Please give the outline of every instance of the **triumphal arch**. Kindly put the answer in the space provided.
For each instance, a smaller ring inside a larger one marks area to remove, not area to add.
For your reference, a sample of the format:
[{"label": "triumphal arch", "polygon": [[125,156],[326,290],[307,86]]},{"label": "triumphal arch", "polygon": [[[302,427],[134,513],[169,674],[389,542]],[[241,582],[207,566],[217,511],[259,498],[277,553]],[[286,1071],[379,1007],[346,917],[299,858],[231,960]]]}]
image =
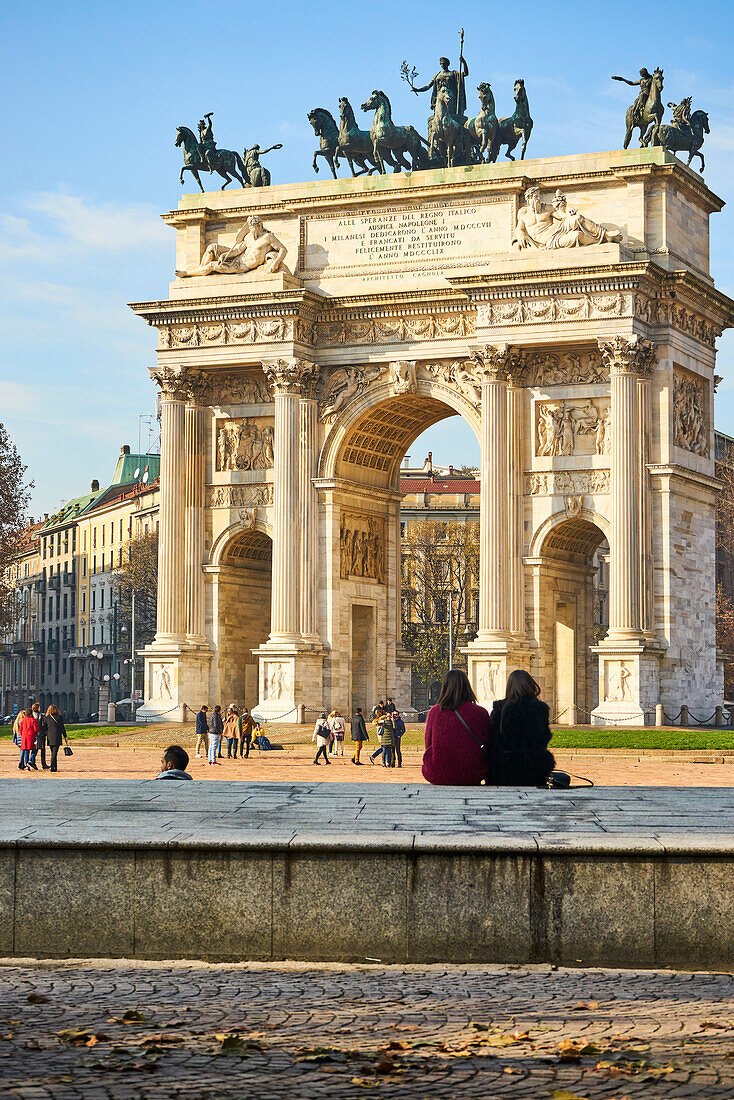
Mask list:
[{"label": "triumphal arch", "polygon": [[[731,323],[733,303],[715,289],[709,271],[709,216],[723,205],[696,174],[659,148],[186,195],[165,220],[177,234],[176,276],[166,299],[132,306],[158,333],[158,359],[151,375],[161,391],[162,424],[158,634],[146,653],[146,712],[178,720],[183,705],[244,700],[268,718],[293,721],[300,708],[352,708],[391,693],[402,707],[410,702],[410,659],[400,643],[399,472],[402,457],[418,435],[443,417],[462,416],[478,437],[481,453],[479,632],[468,648],[469,673],[481,701],[502,695],[505,674],[518,665],[531,669],[560,720],[652,721],[657,703],[675,713],[682,703],[707,714],[723,695],[715,641],[713,401],[716,337]],[[606,638],[593,636],[593,558],[605,539],[609,545],[610,625]]]}]

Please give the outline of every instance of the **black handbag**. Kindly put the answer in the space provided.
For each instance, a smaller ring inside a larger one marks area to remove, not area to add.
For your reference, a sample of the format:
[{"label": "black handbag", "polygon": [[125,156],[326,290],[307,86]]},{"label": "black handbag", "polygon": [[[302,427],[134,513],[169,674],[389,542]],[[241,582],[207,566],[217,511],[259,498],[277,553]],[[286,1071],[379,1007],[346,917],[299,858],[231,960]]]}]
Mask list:
[{"label": "black handbag", "polygon": [[63,746],[63,752],[65,756],[72,756],[73,754],[71,747],[67,745]]}]

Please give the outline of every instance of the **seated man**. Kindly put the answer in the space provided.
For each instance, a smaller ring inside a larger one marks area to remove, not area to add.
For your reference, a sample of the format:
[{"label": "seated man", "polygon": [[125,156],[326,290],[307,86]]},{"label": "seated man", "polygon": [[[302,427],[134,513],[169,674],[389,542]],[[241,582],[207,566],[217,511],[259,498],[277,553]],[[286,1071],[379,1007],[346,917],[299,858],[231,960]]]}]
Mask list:
[{"label": "seated man", "polygon": [[155,779],[160,780],[190,780],[194,778],[186,771],[189,761],[189,756],[181,746],[171,745],[165,751],[161,761],[162,771]]}]

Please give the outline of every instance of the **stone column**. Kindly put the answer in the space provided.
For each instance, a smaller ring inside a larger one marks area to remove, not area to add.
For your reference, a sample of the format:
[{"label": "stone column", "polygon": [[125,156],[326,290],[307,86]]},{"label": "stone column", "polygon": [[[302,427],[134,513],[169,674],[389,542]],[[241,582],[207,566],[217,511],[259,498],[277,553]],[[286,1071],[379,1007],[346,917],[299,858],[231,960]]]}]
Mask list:
[{"label": "stone column", "polygon": [[639,521],[640,599],[640,627],[646,637],[651,639],[655,637],[654,598],[653,544],[652,533],[652,503],[648,465],[650,461],[650,442],[652,426],[651,403],[651,370],[641,369],[637,383],[638,404],[639,492],[638,511]]},{"label": "stone column", "polygon": [[640,521],[640,476],[638,379],[642,373],[649,374],[654,357],[654,348],[636,335],[629,338],[619,336],[610,341],[599,341],[600,350],[609,367],[611,384],[611,416],[613,439],[611,462],[610,599],[610,613],[609,642],[640,641],[642,627],[641,616]]},{"label": "stone column", "polygon": [[262,366],[273,392],[275,405],[273,543],[271,615],[271,642],[297,642],[300,637],[299,578],[299,407],[302,388],[316,378],[318,370],[316,365],[294,358],[263,362]]},{"label": "stone column", "polygon": [[521,374],[516,367],[509,376],[507,419],[509,536],[508,575],[509,601],[509,628],[514,636],[525,636],[524,607],[524,581],[522,556],[523,546],[523,480],[522,457],[522,389],[520,385]]},{"label": "stone column", "polygon": [[200,403],[201,394],[206,383],[206,376],[200,372],[192,372],[185,411],[185,536],[184,557],[185,561],[186,623],[187,642],[195,647],[206,644],[204,580],[203,570],[205,546],[205,457],[203,415]]},{"label": "stone column", "polygon": [[497,347],[487,346],[475,357],[474,370],[481,383],[481,448],[479,600],[479,641],[506,640],[510,631],[509,552],[508,526],[509,516],[508,483],[509,474],[507,432],[509,350],[504,346]]},{"label": "stone column", "polygon": [[318,450],[318,402],[315,395],[315,386],[319,375],[316,367],[313,378],[304,384],[299,404],[299,528],[300,546],[299,559],[300,575],[299,596],[300,602],[299,626],[303,640],[312,643],[319,643],[317,610],[318,572],[318,541],[317,494],[312,480],[317,476]]},{"label": "stone column", "polygon": [[161,389],[161,438],[159,527],[157,621],[156,645],[184,644],[186,640],[186,607],[184,598],[185,470],[185,403],[187,399],[188,377],[184,370],[172,368],[159,368],[150,370],[151,377]]}]

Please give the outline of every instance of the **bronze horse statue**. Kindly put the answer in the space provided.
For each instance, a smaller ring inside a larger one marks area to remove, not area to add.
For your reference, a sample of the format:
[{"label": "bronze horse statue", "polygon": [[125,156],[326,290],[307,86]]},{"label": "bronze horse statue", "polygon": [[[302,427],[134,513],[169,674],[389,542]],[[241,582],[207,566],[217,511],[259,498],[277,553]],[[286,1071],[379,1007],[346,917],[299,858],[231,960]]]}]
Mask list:
[{"label": "bronze horse statue", "polygon": [[[339,98],[340,120],[337,147],[337,154],[341,155],[347,160],[353,176],[374,172],[379,170],[373,155],[373,145],[370,133],[358,127],[353,109],[349,101],[346,97]],[[389,163],[394,164],[391,156],[385,151],[384,157]],[[359,172],[355,171],[354,163],[360,168]]]},{"label": "bronze horse statue", "polygon": [[184,148],[184,164],[180,173],[180,183],[184,183],[184,172],[188,170],[193,174],[202,192],[205,190],[198,174],[203,171],[216,172],[225,179],[222,190],[235,178],[239,181],[242,187],[247,186],[247,175],[243,161],[237,151],[215,149],[209,152],[209,163],[203,159],[197,138],[188,127],[178,126],[175,146]]},{"label": "bronze horse statue", "polygon": [[452,98],[447,88],[443,87],[437,91],[434,113],[428,123],[428,155],[431,161],[439,162],[445,167],[452,168],[462,161],[463,157],[464,134],[461,122],[452,111]]},{"label": "bronze horse statue", "polygon": [[704,140],[704,135],[710,133],[708,114],[702,110],[697,110],[691,115],[688,132],[672,125],[663,125],[659,127],[658,135],[660,145],[671,152],[688,151],[687,165],[691,165],[691,161],[694,156],[700,157],[701,165],[700,172],[704,173],[705,165],[704,157],[700,150]]},{"label": "bronze horse statue", "polygon": [[466,121],[464,127],[468,142],[469,160],[481,163],[485,163],[485,154],[489,162],[488,152],[498,127],[498,122],[495,111],[495,100],[489,83],[481,82],[478,87],[481,110],[477,116]]},{"label": "bronze horse statue", "polygon": [[660,145],[660,128],[664,112],[664,107],[661,96],[663,85],[663,71],[658,67],[654,71],[649,92],[641,115],[635,117],[635,104],[631,105],[626,111],[626,133],[623,147],[627,149],[634,130],[638,129],[640,133],[640,145],[644,147],[650,145]]},{"label": "bronze horse statue", "polygon": [[527,96],[523,79],[516,79],[514,86],[514,97],[516,106],[513,115],[500,119],[490,146],[488,162],[496,162],[501,146],[507,146],[506,155],[508,159],[515,160],[512,153],[522,137],[522,143],[520,159],[524,159],[527,146],[533,127],[533,121],[530,115]]},{"label": "bronze horse statue", "polygon": [[[428,167],[428,158],[423,147],[429,145],[412,126],[395,126],[392,121],[390,101],[385,93],[379,90],[374,90],[370,97],[361,106],[362,111],[375,111],[370,133],[373,149],[372,159],[377,163],[381,173],[385,173],[385,166],[388,152],[394,159],[396,173],[403,168],[409,170],[417,170]],[[412,164],[405,159],[406,155],[411,156]]]},{"label": "bronze horse statue", "polygon": [[318,175],[319,169],[316,158],[323,157],[327,162],[336,180],[337,176],[336,168],[339,168],[338,151],[339,130],[333,117],[325,108],[314,108],[309,112],[307,117],[313,128],[316,136],[320,138],[320,148],[314,152],[313,161],[313,169]]}]

